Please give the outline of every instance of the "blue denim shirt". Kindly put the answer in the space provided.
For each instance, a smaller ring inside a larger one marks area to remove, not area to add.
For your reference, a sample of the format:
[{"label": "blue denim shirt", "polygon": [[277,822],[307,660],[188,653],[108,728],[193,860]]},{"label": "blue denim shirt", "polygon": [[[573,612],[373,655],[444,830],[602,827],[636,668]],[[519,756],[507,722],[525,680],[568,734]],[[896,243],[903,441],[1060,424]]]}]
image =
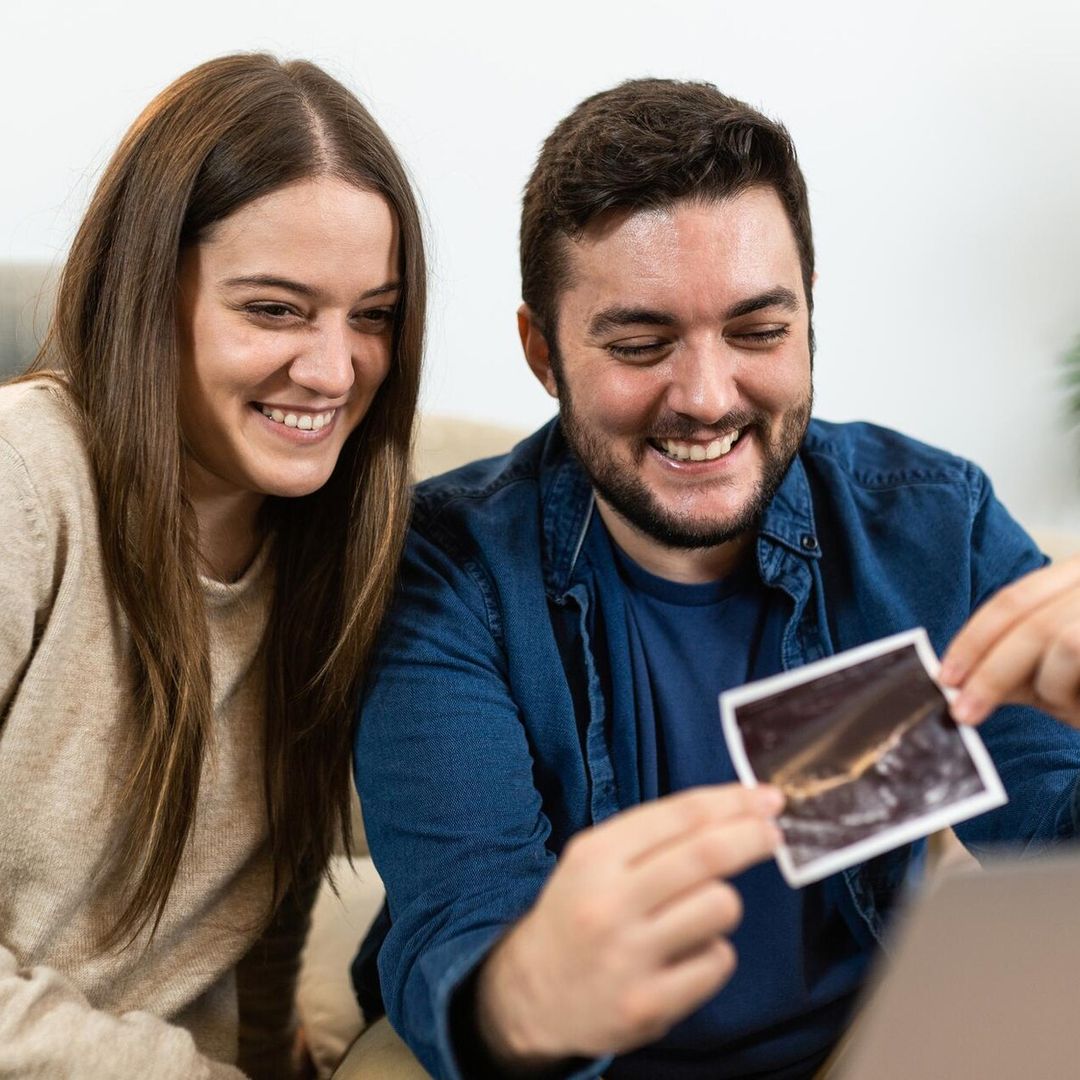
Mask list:
[{"label": "blue denim shirt", "polygon": [[[370,848],[386,886],[392,924],[378,959],[384,997],[391,1021],[430,1072],[445,1079],[462,1077],[451,1041],[450,1008],[453,995],[508,927],[531,907],[570,836],[639,801],[634,741],[625,721],[628,702],[613,699],[611,666],[629,664],[629,658],[608,650],[605,614],[599,610],[601,565],[588,557],[595,504],[590,485],[553,421],[501,458],[477,462],[420,485],[397,596],[378,649],[355,738],[355,767]],[[999,587],[1046,561],[996,499],[985,476],[969,463],[879,427],[814,421],[762,522],[754,553],[763,582],[788,596],[792,609],[782,638],[782,662],[789,669],[894,632],[923,624],[940,653],[974,608]],[[1080,736],[1032,708],[1000,709],[980,728],[1009,794],[1009,804],[958,827],[959,836],[977,855],[1003,843],[1034,851],[1076,832]],[[924,859],[925,845],[918,842],[838,875],[846,918],[860,939],[879,943],[891,908]],[[607,1062],[584,1063],[574,1076],[598,1077]]]}]

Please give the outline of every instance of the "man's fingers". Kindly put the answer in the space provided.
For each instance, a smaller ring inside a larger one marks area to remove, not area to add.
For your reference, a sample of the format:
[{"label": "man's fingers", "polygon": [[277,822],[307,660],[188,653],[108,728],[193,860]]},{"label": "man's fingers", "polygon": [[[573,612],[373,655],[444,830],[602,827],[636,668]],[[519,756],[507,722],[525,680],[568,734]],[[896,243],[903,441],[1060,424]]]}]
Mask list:
[{"label": "man's fingers", "polygon": [[697,830],[740,817],[766,818],[779,814],[784,799],[776,789],[768,787],[747,788],[736,783],[691,789],[634,807],[581,834],[568,845],[564,858],[573,858],[573,849],[588,848],[590,857],[594,850],[603,851],[605,857],[628,864],[646,855],[652,850]]},{"label": "man's fingers", "polygon": [[[1080,588],[1041,606],[1027,617],[1017,622],[988,649],[964,680],[960,694],[952,705],[952,713],[958,721],[977,724],[1001,703],[1030,701],[1037,697],[1048,704],[1067,703],[1080,667]],[[1049,697],[1041,690],[1044,686],[1054,697]]]},{"label": "man's fingers", "polygon": [[655,848],[632,864],[630,888],[638,911],[650,912],[704,882],[733,876],[772,855],[781,838],[779,830],[769,819],[746,817],[736,821],[722,822],[685,834],[661,848]]},{"label": "man's fingers", "polygon": [[1080,615],[1075,622],[1064,628],[1047,651],[1033,678],[1033,690],[1042,707],[1047,709],[1062,719],[1075,724],[1080,713]]},{"label": "man's fingers", "polygon": [[624,996],[621,1011],[632,1030],[645,1035],[638,1043],[652,1041],[664,1034],[670,1028],[673,1017],[684,1016],[716,993],[730,978],[736,967],[736,955],[733,946],[725,938],[717,938],[698,951],[660,970],[647,981],[629,989]]},{"label": "man's fingers", "polygon": [[947,685],[959,686],[967,680],[973,670],[982,664],[990,650],[1009,630],[1043,606],[1061,596],[1080,590],[1080,555],[1030,573],[999,592],[979,608],[954,639],[943,657],[941,679]]},{"label": "man's fingers", "polygon": [[684,893],[657,912],[650,924],[646,946],[657,963],[668,963],[701,949],[714,939],[732,934],[742,920],[743,906],[738,891],[728,883],[714,880],[706,883],[688,893]]}]

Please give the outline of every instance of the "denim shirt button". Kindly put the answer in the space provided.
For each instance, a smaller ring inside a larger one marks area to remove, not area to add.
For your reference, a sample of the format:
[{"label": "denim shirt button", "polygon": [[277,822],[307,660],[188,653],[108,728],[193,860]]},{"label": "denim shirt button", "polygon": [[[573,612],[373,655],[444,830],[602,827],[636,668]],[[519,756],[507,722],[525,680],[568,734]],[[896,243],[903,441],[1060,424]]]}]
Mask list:
[{"label": "denim shirt button", "polygon": [[815,536],[808,534],[803,534],[800,539],[801,547],[808,552],[812,552],[818,550],[818,542]]}]

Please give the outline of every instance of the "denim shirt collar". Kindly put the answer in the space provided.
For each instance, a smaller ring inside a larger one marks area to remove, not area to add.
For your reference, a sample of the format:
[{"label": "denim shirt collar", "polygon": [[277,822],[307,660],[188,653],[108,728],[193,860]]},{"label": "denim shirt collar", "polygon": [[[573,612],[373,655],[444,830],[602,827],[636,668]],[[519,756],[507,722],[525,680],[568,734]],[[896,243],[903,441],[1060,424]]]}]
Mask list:
[{"label": "denim shirt collar", "polygon": [[[540,470],[543,547],[543,570],[546,590],[553,601],[562,602],[575,580],[575,570],[595,508],[595,495],[588,477],[567,445],[557,419],[546,427]],[[796,455],[765,512],[759,531],[760,538],[778,544],[804,559],[815,560],[822,556],[816,529],[809,482],[801,458]],[[770,561],[767,548],[758,545],[763,574],[768,579],[766,562]]]}]

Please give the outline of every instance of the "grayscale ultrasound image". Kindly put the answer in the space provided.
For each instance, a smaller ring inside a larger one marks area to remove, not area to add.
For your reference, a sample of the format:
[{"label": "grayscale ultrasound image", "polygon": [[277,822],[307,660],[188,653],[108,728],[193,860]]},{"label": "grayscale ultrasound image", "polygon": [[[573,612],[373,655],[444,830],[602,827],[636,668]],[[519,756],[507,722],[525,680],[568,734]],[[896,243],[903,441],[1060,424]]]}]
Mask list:
[{"label": "grayscale ultrasound image", "polygon": [[736,717],[750,764],[760,782],[775,784],[784,791],[788,801],[779,823],[795,867],[984,791],[984,783],[948,712],[946,700],[926,672],[913,644],[737,708]]}]

